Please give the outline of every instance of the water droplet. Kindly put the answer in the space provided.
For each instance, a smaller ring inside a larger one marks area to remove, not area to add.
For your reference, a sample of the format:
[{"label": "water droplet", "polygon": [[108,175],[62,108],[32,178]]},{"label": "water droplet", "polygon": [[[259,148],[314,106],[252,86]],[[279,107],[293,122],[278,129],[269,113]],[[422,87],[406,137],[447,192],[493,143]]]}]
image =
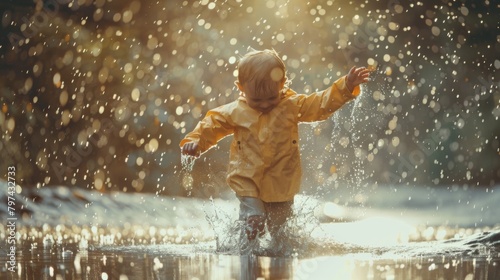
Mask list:
[{"label": "water droplet", "polygon": [[141,93],[140,95],[140,90],[138,88],[134,88],[131,93],[131,96],[132,100],[137,102],[138,100],[139,102],[140,97]]},{"label": "water droplet", "polygon": [[56,73],[55,75],[54,73],[53,79],[53,83],[57,88],[61,87],[62,81],[61,82],[61,77],[60,73]]}]

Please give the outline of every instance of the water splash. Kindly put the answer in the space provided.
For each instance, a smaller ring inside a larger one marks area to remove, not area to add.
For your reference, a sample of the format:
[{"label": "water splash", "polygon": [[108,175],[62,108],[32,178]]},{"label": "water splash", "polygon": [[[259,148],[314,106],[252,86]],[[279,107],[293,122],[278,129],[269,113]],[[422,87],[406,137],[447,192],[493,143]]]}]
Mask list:
[{"label": "water splash", "polygon": [[234,219],[228,212],[217,206],[212,198],[210,198],[210,203],[213,213],[209,213],[208,209],[206,207],[205,213],[205,217],[214,231],[215,235],[216,247],[216,251],[225,253],[230,254],[239,254],[238,246],[241,229],[243,225],[242,225],[241,221],[234,221]]},{"label": "water splash", "polygon": [[347,184],[350,190],[350,200],[355,202],[362,207],[366,199],[377,186],[373,179],[377,177],[375,173],[378,169],[370,167],[380,155],[380,151],[383,147],[384,140],[383,136],[387,129],[389,120],[383,109],[387,98],[390,93],[388,77],[386,71],[377,67],[371,70],[370,79],[368,83],[360,85],[360,94],[352,102],[347,104],[340,110],[333,115],[333,128],[330,143],[331,154],[324,158],[323,162],[330,162],[334,167],[331,176],[327,183],[335,186]]},{"label": "water splash", "polygon": [[210,201],[210,209],[205,210],[206,220],[208,221],[215,233],[216,247],[216,252],[221,254],[240,255],[281,256],[287,257],[308,256],[313,255],[322,249],[323,244],[318,243],[312,236],[313,231],[317,229],[320,224],[319,220],[315,215],[315,211],[318,205],[317,201],[311,197],[299,197],[294,204],[294,216],[290,218],[284,226],[280,228],[274,237],[270,235],[268,229],[264,235],[249,242],[244,233],[244,222],[235,218],[232,214],[234,209],[224,209],[216,204],[212,198]]},{"label": "water splash", "polygon": [[182,167],[181,172],[182,179],[181,183],[184,188],[184,189],[188,190],[188,195],[191,195],[191,190],[192,192],[194,180],[191,173],[193,170],[194,165],[196,160],[196,157],[188,155],[182,154],[181,155],[181,163]]},{"label": "water splash", "polygon": [[380,120],[382,116],[378,110],[380,103],[384,101],[386,96],[390,94],[386,71],[377,68],[371,71],[370,81],[366,84],[361,84],[360,87],[361,88],[359,96],[354,99],[349,121],[352,123],[349,130],[353,143],[364,139],[367,140],[376,140],[376,138],[371,135],[384,129]]},{"label": "water splash", "polygon": [[184,154],[181,154],[181,158],[182,170],[186,172],[192,172],[195,162],[197,158],[193,156]]}]

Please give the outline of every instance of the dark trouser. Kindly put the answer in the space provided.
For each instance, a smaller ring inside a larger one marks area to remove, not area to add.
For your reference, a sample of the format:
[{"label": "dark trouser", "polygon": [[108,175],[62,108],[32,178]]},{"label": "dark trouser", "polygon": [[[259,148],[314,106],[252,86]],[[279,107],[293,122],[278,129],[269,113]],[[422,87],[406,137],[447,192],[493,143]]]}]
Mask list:
[{"label": "dark trouser", "polygon": [[249,217],[258,216],[263,223],[267,224],[267,227],[270,233],[273,238],[277,236],[289,218],[293,217],[293,201],[279,202],[264,202],[257,198],[253,197],[242,197],[238,196],[240,203],[240,210],[239,217],[241,221],[245,222],[246,226],[253,226],[246,223],[249,219]]}]

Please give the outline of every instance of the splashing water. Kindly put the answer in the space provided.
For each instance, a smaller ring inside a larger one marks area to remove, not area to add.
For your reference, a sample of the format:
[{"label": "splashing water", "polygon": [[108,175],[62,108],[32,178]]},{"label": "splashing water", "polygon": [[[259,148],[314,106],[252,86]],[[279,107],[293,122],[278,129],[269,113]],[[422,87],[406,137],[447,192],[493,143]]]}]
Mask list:
[{"label": "splashing water", "polygon": [[388,87],[384,78],[384,72],[377,69],[372,71],[369,83],[360,85],[361,89],[358,97],[354,99],[349,120],[351,124],[349,131],[352,141],[355,154],[355,172],[358,172],[360,176],[359,179],[364,179],[363,166],[363,161],[367,159],[368,153],[371,147],[375,146],[375,141],[378,140],[376,136],[377,132],[384,130],[384,117],[378,110],[380,103],[389,92]]},{"label": "splashing water", "polygon": [[196,159],[196,157],[184,154],[181,154],[181,158],[182,170],[186,172],[192,172]]},{"label": "splashing water", "polygon": [[360,94],[350,103],[346,104],[343,108],[334,114],[332,118],[333,124],[332,136],[330,142],[330,146],[332,150],[332,155],[323,159],[324,163],[331,161],[335,169],[330,181],[337,185],[340,183],[344,183],[350,186],[350,196],[362,206],[365,197],[377,187],[371,182],[374,177],[374,170],[368,169],[366,165],[374,162],[381,144],[380,137],[387,128],[387,117],[383,111],[385,96],[388,96],[389,92],[386,72],[378,68],[376,68],[371,71],[369,83],[361,84]]},{"label": "splashing water", "polygon": [[193,170],[194,165],[196,160],[196,157],[188,155],[182,154],[181,157],[181,163],[182,167],[181,171],[182,181],[182,185],[185,189],[189,191],[188,195],[191,195],[191,190],[192,192],[194,180],[191,173]]},{"label": "splashing water", "polygon": [[246,255],[283,256],[301,256],[312,255],[318,252],[318,249],[324,245],[319,243],[313,239],[313,231],[318,228],[320,223],[314,212],[318,205],[317,201],[310,197],[299,197],[294,204],[294,216],[290,218],[284,226],[278,230],[275,237],[272,237],[267,230],[265,234],[249,242],[246,238],[244,231],[245,223],[235,218],[230,211],[235,209],[224,209],[216,205],[213,199],[210,199],[211,209],[205,208],[206,221],[208,221],[215,233],[216,251],[218,253],[234,255]]},{"label": "splashing water", "polygon": [[209,213],[209,211],[205,209],[205,217],[214,231],[215,232],[216,250],[218,252],[222,252],[230,254],[239,254],[239,239],[241,230],[243,227],[242,221],[234,221],[234,217],[233,217],[227,212],[223,210],[219,207],[215,205],[214,201],[211,197],[210,203],[214,213]]}]

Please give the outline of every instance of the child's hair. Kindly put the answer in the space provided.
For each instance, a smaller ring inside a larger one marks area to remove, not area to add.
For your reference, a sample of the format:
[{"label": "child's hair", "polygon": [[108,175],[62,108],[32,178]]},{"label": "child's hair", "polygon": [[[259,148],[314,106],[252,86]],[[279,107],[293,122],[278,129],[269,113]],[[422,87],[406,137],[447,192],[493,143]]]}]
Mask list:
[{"label": "child's hair", "polygon": [[276,51],[274,50],[265,49],[261,51],[256,50],[252,50],[241,58],[238,65],[238,82],[254,91],[256,95],[266,95],[272,92],[279,91],[282,83],[287,81],[285,64]]}]

